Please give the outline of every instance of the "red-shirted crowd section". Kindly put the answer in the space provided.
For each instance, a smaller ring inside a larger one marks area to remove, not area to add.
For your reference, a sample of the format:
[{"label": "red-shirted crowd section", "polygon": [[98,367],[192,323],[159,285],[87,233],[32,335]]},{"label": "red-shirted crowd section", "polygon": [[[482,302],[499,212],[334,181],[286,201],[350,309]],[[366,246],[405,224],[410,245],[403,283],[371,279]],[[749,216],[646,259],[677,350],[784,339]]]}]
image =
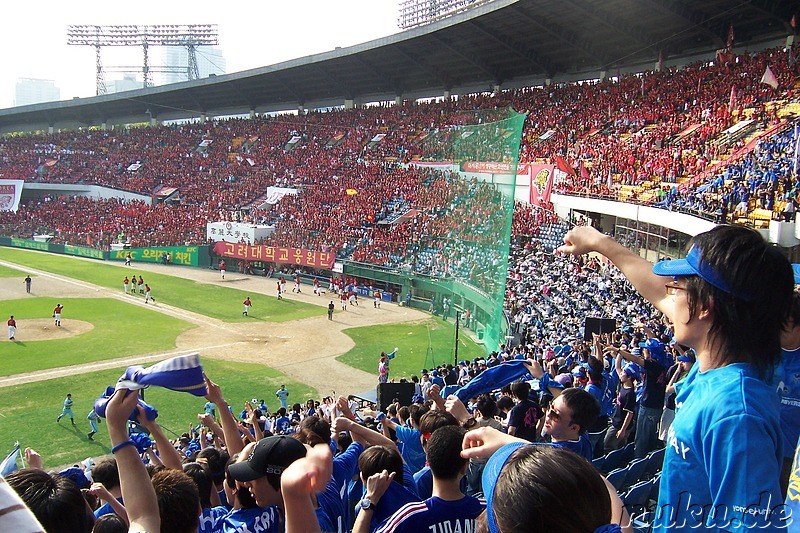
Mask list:
[{"label": "red-shirted crowd section", "polygon": [[[263,243],[335,252],[341,257],[394,267],[422,256],[429,274],[442,274],[460,269],[477,278],[469,252],[455,253],[443,243],[458,233],[460,241],[490,245],[503,223],[497,208],[498,192],[487,184],[460,180],[439,171],[405,165],[413,161],[448,156],[434,140],[452,136],[450,127],[503,117],[507,106],[526,114],[519,161],[555,163],[557,155],[575,171],[555,185],[557,193],[598,195],[618,200],[691,208],[706,216],[734,216],[735,206],[719,207],[745,196],[747,208],[741,217],[761,208],[760,189],[772,187],[772,210],[778,214],[798,188],[791,174],[792,137],[765,160],[781,171],[766,175],[749,165],[740,173],[732,172],[730,165],[761,151],[762,143],[791,130],[798,110],[799,48],[739,55],[728,63],[703,63],[595,82],[518,89],[433,102],[414,102],[292,115],[223,120],[192,124],[8,136],[0,140],[0,177],[33,183],[94,184],[152,197],[162,187],[176,188],[181,201],[153,204],[143,202],[53,196],[23,203],[17,213],[0,213],[3,234],[29,238],[36,233],[52,233],[53,242],[107,248],[122,235],[133,247],[205,243],[207,221],[236,220],[274,224],[277,231]],[[517,206],[512,233],[529,235],[550,218],[545,212]],[[273,205],[263,204],[269,185],[299,189]],[[767,65],[777,78],[778,89],[760,82]],[[724,131],[745,119],[753,120],[738,137]],[[474,159],[485,157],[479,141]],[[751,194],[734,194],[741,187]],[[762,142],[753,141],[769,130]]]}]

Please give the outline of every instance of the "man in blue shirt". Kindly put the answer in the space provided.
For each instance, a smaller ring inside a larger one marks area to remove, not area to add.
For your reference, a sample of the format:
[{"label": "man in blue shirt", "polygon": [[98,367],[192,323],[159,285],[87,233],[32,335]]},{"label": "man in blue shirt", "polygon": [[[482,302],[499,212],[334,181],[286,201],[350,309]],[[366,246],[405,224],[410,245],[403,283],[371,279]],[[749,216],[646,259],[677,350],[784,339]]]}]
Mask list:
[{"label": "man in blue shirt", "polygon": [[[228,469],[232,478],[247,487],[259,507],[273,508],[276,506],[282,509],[283,501],[280,489],[280,477],[284,470],[296,460],[306,456],[306,447],[298,440],[292,437],[283,435],[275,435],[247,445],[243,450],[236,463],[230,465]],[[281,531],[282,527],[276,519],[280,513],[276,513],[269,509],[262,513],[260,530],[267,532]]]},{"label": "man in blue shirt", "polygon": [[[424,531],[475,531],[475,519],[482,513],[486,503],[473,497],[465,496],[460,487],[469,461],[461,457],[461,448],[465,430],[459,426],[443,426],[433,432],[427,442],[428,459],[433,475],[433,495],[425,501],[407,504],[398,510],[377,529],[377,533],[404,532],[414,533]],[[368,480],[366,500],[371,502],[380,500],[383,492],[380,487]],[[366,512],[363,520],[357,522],[353,533],[365,533],[364,525],[370,512]]]},{"label": "man in blue shirt", "polygon": [[758,232],[740,226],[720,225],[695,236],[685,258],[653,264],[589,226],[572,228],[565,236],[560,252],[582,255],[591,252],[601,253],[617,266],[640,293],[673,323],[675,341],[694,349],[698,360],[686,378],[676,385],[676,414],[669,430],[653,530],[659,532],[704,528],[739,532],[757,528],[774,530],[786,526],[779,484],[783,442],[779,416],[779,404],[774,385],[767,383],[781,357],[780,333],[791,310],[794,289],[792,267],[779,250],[766,242]]},{"label": "man in blue shirt", "polygon": [[600,412],[600,404],[593,396],[584,390],[577,388],[567,388],[557,397],[553,400],[546,414],[541,436],[550,436],[552,446],[569,449],[591,461],[593,457],[592,446],[585,430],[595,422]]},{"label": "man in blue shirt", "polygon": [[[231,475],[227,468],[224,486],[227,501],[232,502],[232,508],[225,516],[218,520],[211,520],[208,524],[212,531],[224,533],[240,533],[258,531],[269,533],[279,532],[283,530],[280,523],[280,511],[277,506],[259,507],[246,486],[242,483],[237,482]],[[231,464],[235,463],[240,455],[236,454],[231,460]],[[205,526],[204,517],[201,516],[201,529]]]},{"label": "man in blue shirt", "polygon": [[397,441],[403,445],[399,447],[404,460],[409,467],[412,473],[416,473],[425,466],[425,452],[422,445],[421,434],[418,428],[421,418],[428,410],[426,407],[415,406],[410,407],[409,427],[398,424],[386,417],[381,419],[382,427],[385,436],[389,437],[389,431],[390,429],[395,431]]}]

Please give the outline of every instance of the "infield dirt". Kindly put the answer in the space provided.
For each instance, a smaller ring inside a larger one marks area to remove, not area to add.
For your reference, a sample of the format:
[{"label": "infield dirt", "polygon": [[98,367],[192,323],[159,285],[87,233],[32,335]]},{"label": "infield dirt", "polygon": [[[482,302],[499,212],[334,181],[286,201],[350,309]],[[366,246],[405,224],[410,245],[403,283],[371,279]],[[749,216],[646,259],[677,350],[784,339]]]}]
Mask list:
[{"label": "infield dirt", "polygon": [[[320,316],[276,324],[255,320],[251,323],[229,323],[160,303],[144,303],[143,297],[123,294],[122,286],[116,291],[58,275],[1,261],[1,265],[21,269],[19,278],[0,278],[0,301],[27,297],[22,280],[27,272],[34,275],[31,296],[69,298],[109,297],[115,298],[184,320],[198,326],[181,334],[176,340],[177,349],[169,352],[155,353],[9,376],[0,378],[0,387],[136,364],[146,365],[171,356],[194,352],[199,352],[202,357],[264,364],[317,389],[320,394],[341,393],[359,393],[376,387],[378,358],[376,353],[376,374],[371,374],[340,363],[335,358],[351,349],[354,343],[342,330],[353,327],[425,320],[429,315],[417,310],[386,303],[379,309],[375,309],[369,300],[362,301],[360,306],[348,306],[348,311],[340,311],[338,301],[332,321],[327,320],[327,305],[331,295],[315,296],[310,286],[305,286],[302,294],[289,293],[283,297],[320,306]],[[135,264],[137,270],[149,271],[191,279],[203,283],[234,287],[249,292],[255,309],[260,299],[274,298],[274,279],[249,276],[228,272],[225,280],[220,279],[219,271],[153,264]],[[21,340],[57,339],[86,332],[94,326],[86,322],[71,321],[66,311],[62,318],[62,328],[56,328],[50,319],[18,321],[17,338]],[[154,287],[153,294],[156,298],[170,287]]]}]

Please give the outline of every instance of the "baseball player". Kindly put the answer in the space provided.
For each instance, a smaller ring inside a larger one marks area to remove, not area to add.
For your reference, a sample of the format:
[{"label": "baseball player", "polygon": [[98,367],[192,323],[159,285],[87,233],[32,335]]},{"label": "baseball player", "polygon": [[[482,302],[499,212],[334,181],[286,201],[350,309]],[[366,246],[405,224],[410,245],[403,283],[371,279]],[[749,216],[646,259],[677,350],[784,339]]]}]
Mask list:
[{"label": "baseball player", "polygon": [[69,417],[73,425],[75,425],[73,412],[72,411],[72,407],[74,403],[71,397],[71,394],[68,393],[63,403],[62,413],[57,417],[57,422],[60,422],[61,418],[65,416]]},{"label": "baseball player", "polygon": [[149,284],[145,284],[145,304],[150,300],[152,300],[155,304],[155,300],[151,295],[151,290],[149,286]]},{"label": "baseball player", "polygon": [[63,309],[63,307],[59,302],[54,309],[53,312],[53,317],[55,321],[55,325],[58,327],[62,326],[61,325],[61,313]]}]

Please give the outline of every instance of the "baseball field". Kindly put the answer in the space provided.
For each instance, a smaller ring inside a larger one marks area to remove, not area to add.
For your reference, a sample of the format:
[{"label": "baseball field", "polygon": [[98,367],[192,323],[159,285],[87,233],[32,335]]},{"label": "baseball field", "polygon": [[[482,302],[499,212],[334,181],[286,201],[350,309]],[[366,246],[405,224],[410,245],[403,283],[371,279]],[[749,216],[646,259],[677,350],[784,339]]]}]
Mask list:
[{"label": "baseball field", "polygon": [[[378,354],[399,348],[398,356],[392,361],[391,377],[397,379],[454,359],[454,325],[413,309],[385,303],[377,310],[368,299],[342,312],[337,304],[332,321],[327,320],[326,309],[334,295],[313,295],[311,286],[304,286],[302,295],[288,292],[280,302],[275,295],[276,280],[228,272],[224,281],[216,270],[153,264],[124,265],[0,247],[0,318],[5,322],[13,314],[17,323],[16,341],[0,336],[0,459],[18,442],[39,451],[49,469],[110,453],[105,426],[89,441],[87,416],[95,399],[131,365],[146,366],[176,355],[197,352],[208,376],[219,384],[237,416],[246,400],[263,399],[272,410],[279,406],[274,392],[284,383],[290,392],[290,404],[330,394],[355,394],[375,389]],[[146,390],[145,399],[159,410],[159,421],[169,436],[177,436],[190,429],[206,400],[154,387]],[[123,291],[123,278],[137,276],[151,287],[154,301],[146,303],[142,294]],[[471,359],[485,353],[462,329],[458,352],[459,359]],[[56,422],[67,392],[73,395],[75,426],[66,418]],[[56,304],[64,305],[61,326],[56,326],[51,315]],[[253,303],[248,316],[244,316],[242,302],[249,297]],[[27,294],[24,279],[31,275],[31,292]]]}]

